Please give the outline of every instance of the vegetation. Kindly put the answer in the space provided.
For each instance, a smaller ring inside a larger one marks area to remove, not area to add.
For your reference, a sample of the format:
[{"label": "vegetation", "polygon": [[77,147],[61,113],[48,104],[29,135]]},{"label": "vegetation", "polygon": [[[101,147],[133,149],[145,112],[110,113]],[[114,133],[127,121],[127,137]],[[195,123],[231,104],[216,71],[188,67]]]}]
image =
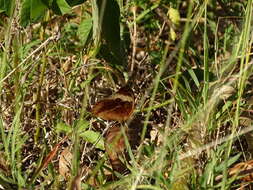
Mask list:
[{"label": "vegetation", "polygon": [[[252,125],[253,71],[252,49],[253,35],[253,0],[182,1],[168,0],[153,1],[137,0],[128,1],[113,0],[0,0],[0,189],[146,189],[169,189],[173,190],[198,189],[251,189],[252,183],[253,129]],[[125,85],[133,90],[135,97],[135,111],[127,122],[117,123],[100,119],[91,113],[92,106],[98,101],[112,94]]]}]

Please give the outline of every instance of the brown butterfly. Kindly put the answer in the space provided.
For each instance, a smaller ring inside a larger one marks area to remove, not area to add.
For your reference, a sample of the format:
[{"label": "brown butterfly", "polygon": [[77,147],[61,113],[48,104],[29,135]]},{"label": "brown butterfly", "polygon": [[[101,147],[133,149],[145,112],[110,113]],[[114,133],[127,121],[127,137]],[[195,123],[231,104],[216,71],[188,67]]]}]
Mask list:
[{"label": "brown butterfly", "polygon": [[91,110],[92,114],[105,120],[113,120],[121,122],[126,120],[129,119],[134,110],[134,95],[132,90],[128,87],[124,87],[120,89],[119,90],[119,91],[112,95],[96,103]]},{"label": "brown butterfly", "polygon": [[[109,129],[105,135],[105,149],[109,157],[109,159],[113,169],[114,170],[122,174],[127,172],[128,170],[124,162],[124,161],[128,162],[130,159],[126,151],[126,146],[125,139],[121,130],[121,128],[119,125],[115,125],[110,128]],[[129,129],[125,128],[125,132],[128,137],[128,130]]]}]

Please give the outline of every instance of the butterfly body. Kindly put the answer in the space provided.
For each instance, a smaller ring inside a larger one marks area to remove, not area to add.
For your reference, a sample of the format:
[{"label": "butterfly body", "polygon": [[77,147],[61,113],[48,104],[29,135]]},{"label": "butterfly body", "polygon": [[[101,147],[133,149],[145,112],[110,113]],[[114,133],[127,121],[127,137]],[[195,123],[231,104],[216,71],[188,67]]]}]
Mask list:
[{"label": "butterfly body", "polygon": [[125,121],[130,117],[134,110],[134,96],[132,90],[128,88],[124,87],[119,90],[119,91],[112,95],[98,102],[93,106],[92,111],[93,115],[94,115],[101,118],[105,120],[113,120],[118,121],[120,122]]}]

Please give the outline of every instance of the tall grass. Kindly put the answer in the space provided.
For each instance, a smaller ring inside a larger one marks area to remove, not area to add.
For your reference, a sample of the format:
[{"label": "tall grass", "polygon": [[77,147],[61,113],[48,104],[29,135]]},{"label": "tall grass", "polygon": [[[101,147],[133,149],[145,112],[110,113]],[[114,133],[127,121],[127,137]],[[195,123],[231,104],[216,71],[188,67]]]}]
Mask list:
[{"label": "tall grass", "polygon": [[[90,107],[94,102],[100,88],[105,90],[114,86],[130,76],[120,77],[129,72],[129,66],[114,65],[108,61],[101,31],[102,15],[94,0],[78,6],[80,13],[73,12],[74,17],[56,16],[50,11],[43,15],[43,21],[25,28],[19,27],[19,7],[13,3],[12,15],[4,16],[7,20],[0,23],[1,40],[0,59],[0,158],[0,189],[36,189],[72,189],[76,186],[86,189],[214,189],[230,189],[239,187],[241,175],[231,175],[230,171],[234,164],[252,159],[252,154],[245,144],[251,144],[245,133],[252,133],[251,118],[247,117],[251,124],[243,126],[244,115],[251,110],[250,91],[252,79],[252,0],[246,2],[228,3],[227,8],[234,11],[238,9],[244,11],[232,18],[226,15],[222,18],[216,15],[220,11],[224,13],[225,5],[214,1],[187,1],[176,3],[135,1],[119,2],[121,14],[121,41],[127,47],[127,34],[131,40],[137,40],[128,28],[134,26],[138,32],[148,36],[147,42],[156,47],[155,51],[147,43],[143,50],[148,56],[137,62],[135,57],[129,56],[128,61],[137,67],[133,72],[137,84],[147,83],[148,85],[142,89],[135,87],[134,91],[137,98],[136,115],[141,115],[141,142],[137,149],[132,150],[125,131],[126,149],[131,161],[126,165],[131,172],[126,175],[113,172],[108,160],[108,156],[103,147],[96,145],[103,142],[108,123],[94,118],[89,113]],[[93,32],[89,34],[84,45],[77,36],[77,29],[85,18],[93,18]],[[66,170],[68,177],[61,176],[59,158],[63,156],[61,151],[68,148],[72,157]],[[168,9],[172,7],[181,14],[179,26],[173,25]],[[131,46],[124,52],[128,55],[135,55],[138,43],[130,41]],[[171,39],[170,27],[176,31],[176,40]],[[166,20],[154,11],[164,11]],[[130,7],[136,8],[136,16],[131,15]],[[55,28],[61,34],[59,39],[54,32]],[[84,135],[88,130],[91,140]],[[137,74],[143,68],[144,76]],[[112,180],[107,176],[113,173]],[[151,75],[153,80],[147,82]]]}]

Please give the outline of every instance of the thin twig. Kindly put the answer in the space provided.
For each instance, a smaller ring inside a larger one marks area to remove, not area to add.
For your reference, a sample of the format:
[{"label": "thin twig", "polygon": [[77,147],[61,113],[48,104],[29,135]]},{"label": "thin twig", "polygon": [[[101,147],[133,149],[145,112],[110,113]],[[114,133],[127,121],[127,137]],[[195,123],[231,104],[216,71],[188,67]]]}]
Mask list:
[{"label": "thin twig", "polygon": [[240,136],[252,131],[253,131],[253,126],[251,126],[241,130],[236,136],[234,136],[231,134],[228,135],[223,138],[220,139],[216,141],[211,142],[199,148],[194,150],[190,150],[187,152],[179,156],[179,160],[182,160],[186,158],[191,157],[195,155],[199,154],[203,151],[211,148],[217,145],[225,142]]},{"label": "thin twig", "polygon": [[132,76],[134,68],[135,63],[136,49],[137,32],[136,21],[136,9],[138,8],[134,7],[132,9],[134,19],[133,30],[132,40],[133,44],[132,57],[131,65],[130,70],[130,76]]}]

